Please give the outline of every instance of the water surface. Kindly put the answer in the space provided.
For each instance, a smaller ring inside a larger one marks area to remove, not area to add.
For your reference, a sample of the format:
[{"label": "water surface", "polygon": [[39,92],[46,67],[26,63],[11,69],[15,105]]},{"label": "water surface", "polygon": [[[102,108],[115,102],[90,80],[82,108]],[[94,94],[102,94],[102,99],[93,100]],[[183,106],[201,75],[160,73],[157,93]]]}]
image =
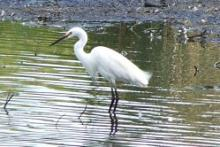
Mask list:
[{"label": "water surface", "polygon": [[[89,52],[93,46],[101,45],[113,48],[127,57],[142,69],[152,72],[153,76],[148,88],[139,88],[128,84],[118,83],[118,91],[121,95],[116,115],[109,116],[108,109],[111,99],[109,84],[101,76],[95,85],[73,53],[72,45],[75,40],[67,40],[55,46],[49,47],[50,43],[60,36],[61,29],[45,27],[35,27],[25,26],[18,23],[1,22],[0,27],[0,108],[0,141],[2,146],[15,146],[19,145],[42,146],[134,146],[220,146],[220,83],[219,70],[213,65],[220,60],[218,43],[209,38],[204,41],[198,40],[194,42],[181,43],[178,32],[168,24],[158,23],[129,24],[119,23],[97,25],[93,23],[84,26],[89,36],[89,41],[85,51]],[[7,106],[8,116],[3,108],[6,99],[9,94],[14,95]]]}]

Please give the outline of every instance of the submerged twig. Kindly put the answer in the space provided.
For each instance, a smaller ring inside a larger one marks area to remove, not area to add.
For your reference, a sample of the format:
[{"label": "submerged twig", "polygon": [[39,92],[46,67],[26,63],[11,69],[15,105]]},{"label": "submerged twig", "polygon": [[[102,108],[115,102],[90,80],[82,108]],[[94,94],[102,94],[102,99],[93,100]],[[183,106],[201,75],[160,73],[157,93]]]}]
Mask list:
[{"label": "submerged twig", "polygon": [[7,108],[7,105],[14,95],[14,93],[10,93],[10,91],[7,96],[6,101],[3,108],[4,108],[5,111],[8,116],[8,112],[6,106]]},{"label": "submerged twig", "polygon": [[80,114],[78,118],[79,120],[81,117],[85,112],[87,108],[87,103],[85,107],[84,108],[84,109]]},{"label": "submerged twig", "polygon": [[199,71],[198,67],[196,66],[194,66],[195,72],[194,71],[194,76],[196,76]]},{"label": "submerged twig", "polygon": [[82,122],[81,117],[85,112],[87,108],[87,103],[85,107],[84,108],[84,109],[80,114],[78,118],[82,125],[84,125],[83,120]]},{"label": "submerged twig", "polygon": [[56,130],[60,119],[66,115],[64,114],[62,115],[57,119],[56,124],[55,123],[56,128]]}]

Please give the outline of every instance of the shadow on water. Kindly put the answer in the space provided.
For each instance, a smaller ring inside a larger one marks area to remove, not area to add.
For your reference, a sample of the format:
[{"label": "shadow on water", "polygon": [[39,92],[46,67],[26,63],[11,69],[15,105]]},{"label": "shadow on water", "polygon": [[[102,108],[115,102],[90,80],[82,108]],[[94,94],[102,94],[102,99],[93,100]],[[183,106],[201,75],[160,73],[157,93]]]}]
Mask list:
[{"label": "shadow on water", "polygon": [[[126,84],[119,84],[118,89],[120,99],[116,113],[108,113],[108,109],[111,99],[111,92],[108,84],[102,77],[94,84],[74,55],[72,48],[73,40],[67,40],[56,46],[49,48],[49,44],[59,37],[60,30],[55,28],[31,27],[15,23],[1,22],[0,29],[0,101],[1,105],[0,114],[1,146],[14,146],[18,144],[34,146],[48,145],[75,146],[164,146],[220,146],[220,128],[220,80],[218,67],[219,57],[219,51],[218,44],[207,39],[204,46],[200,41],[188,42],[182,42],[177,39],[180,34],[168,24],[158,23],[145,23],[141,24],[129,23],[118,23],[94,27],[94,24],[87,24],[86,29],[89,35],[89,42],[85,50],[89,51],[93,46],[101,45],[113,48],[131,60],[141,68],[152,72],[153,76],[148,88],[140,88]],[[8,92],[16,94],[3,110]]]}]

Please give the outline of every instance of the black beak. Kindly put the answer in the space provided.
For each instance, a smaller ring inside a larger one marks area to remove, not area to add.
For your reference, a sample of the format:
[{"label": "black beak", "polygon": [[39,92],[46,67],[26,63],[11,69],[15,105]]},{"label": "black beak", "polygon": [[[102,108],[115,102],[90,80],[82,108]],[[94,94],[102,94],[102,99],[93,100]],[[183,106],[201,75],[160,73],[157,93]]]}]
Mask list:
[{"label": "black beak", "polygon": [[71,35],[71,31],[70,33],[66,34],[54,42],[50,44],[50,46],[54,45],[58,43],[66,38],[70,35]]}]

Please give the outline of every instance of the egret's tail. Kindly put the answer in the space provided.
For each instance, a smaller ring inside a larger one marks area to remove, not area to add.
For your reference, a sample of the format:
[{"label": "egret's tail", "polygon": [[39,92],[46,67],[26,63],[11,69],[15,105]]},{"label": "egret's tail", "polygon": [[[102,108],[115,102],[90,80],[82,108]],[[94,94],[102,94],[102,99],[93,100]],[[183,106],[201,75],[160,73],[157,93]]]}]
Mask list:
[{"label": "egret's tail", "polygon": [[148,72],[145,72],[145,78],[144,83],[143,81],[144,86],[148,86],[151,76],[152,78],[152,73]]},{"label": "egret's tail", "polygon": [[152,73],[148,72],[141,72],[143,73],[139,75],[137,80],[136,81],[136,85],[142,87],[147,87],[149,83],[151,76],[152,78]]}]

